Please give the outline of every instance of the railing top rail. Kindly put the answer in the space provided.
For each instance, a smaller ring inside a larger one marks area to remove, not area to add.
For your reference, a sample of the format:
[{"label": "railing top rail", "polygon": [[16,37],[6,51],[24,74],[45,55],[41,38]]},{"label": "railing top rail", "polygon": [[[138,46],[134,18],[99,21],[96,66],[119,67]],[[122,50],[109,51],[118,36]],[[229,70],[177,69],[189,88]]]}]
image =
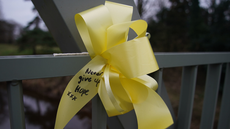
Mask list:
[{"label": "railing top rail", "polygon": [[230,52],[200,52],[196,53],[156,53],[156,57],[158,62],[158,64],[161,68],[178,67],[188,66],[199,65],[213,64],[220,63],[225,63],[230,62]]},{"label": "railing top rail", "polygon": [[[68,76],[76,74],[83,66],[91,60],[89,56],[84,55],[78,56],[63,56],[43,55],[29,55],[24,56],[0,56],[0,81],[22,80],[26,79],[45,78],[51,77]],[[220,63],[225,63],[230,62],[230,52],[217,52],[219,53],[213,52],[215,53],[155,53],[158,63],[160,68],[179,67],[197,65],[213,64]]]}]

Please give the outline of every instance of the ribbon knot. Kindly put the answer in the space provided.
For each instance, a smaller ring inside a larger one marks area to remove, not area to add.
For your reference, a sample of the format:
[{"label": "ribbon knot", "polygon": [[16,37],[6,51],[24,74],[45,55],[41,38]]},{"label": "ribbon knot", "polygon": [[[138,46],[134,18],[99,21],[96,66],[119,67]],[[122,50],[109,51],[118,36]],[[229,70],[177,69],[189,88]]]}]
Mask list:
[{"label": "ribbon knot", "polygon": [[[138,126],[139,129],[150,129],[154,128],[161,129],[168,127],[172,123],[172,119],[169,110],[159,95],[154,91],[158,87],[157,82],[146,74],[153,72],[159,69],[148,39],[145,35],[147,27],[147,23],[143,20],[131,21],[132,15],[132,7],[125,5],[106,1],[105,5],[101,5],[75,15],[75,22],[82,39],[92,60],[81,69],[71,80],[65,90],[59,105],[56,121],[55,128],[63,128],[74,115],[89,101],[98,93],[109,117],[126,113],[134,109],[137,116]],[[127,41],[130,27],[137,35],[134,39]],[[70,94],[75,97],[74,101],[68,95]],[[81,91],[87,91],[87,94],[82,95]]]}]

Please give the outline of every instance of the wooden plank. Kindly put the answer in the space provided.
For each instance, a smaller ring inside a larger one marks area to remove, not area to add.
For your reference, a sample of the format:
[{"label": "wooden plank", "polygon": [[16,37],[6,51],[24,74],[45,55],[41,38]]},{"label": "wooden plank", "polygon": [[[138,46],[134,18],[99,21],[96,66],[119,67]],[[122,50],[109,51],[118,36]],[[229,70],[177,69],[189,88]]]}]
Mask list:
[{"label": "wooden plank", "polygon": [[228,52],[202,52],[200,53],[156,53],[156,58],[158,63],[161,68],[179,67],[189,66],[200,65],[214,64],[219,63],[223,63],[230,62],[230,53]]},{"label": "wooden plank", "polygon": [[124,128],[125,129],[138,129],[137,122],[136,114],[135,114],[134,110],[131,111],[125,114],[117,116],[122,124]]},{"label": "wooden plank", "polygon": [[22,80],[28,79],[45,78],[53,77],[68,76],[74,75],[85,65],[91,60],[89,56],[60,56],[56,57],[52,55],[36,55],[34,56],[14,56],[0,57],[0,69],[1,73],[0,76],[0,81]]},{"label": "wooden plank", "polygon": [[163,78],[163,70],[161,67],[159,70],[151,74],[153,78],[157,81],[158,85],[158,86],[157,92],[160,96],[162,92]]},{"label": "wooden plank", "polygon": [[220,64],[211,64],[213,65],[208,65],[208,69],[206,81],[204,101],[203,104],[202,113],[200,129],[212,129],[213,127],[215,115],[216,109],[217,98],[218,98],[219,87],[221,72],[222,65]]},{"label": "wooden plank", "polygon": [[230,100],[229,102],[230,94],[230,63],[227,63],[227,65],[225,79],[223,93],[221,105],[220,115],[219,118],[218,129],[230,129]]},{"label": "wooden plank", "polygon": [[107,114],[101,101],[99,95],[96,95],[92,100],[92,129],[106,129],[107,125]]},{"label": "wooden plank", "polygon": [[85,1],[77,0],[32,0],[33,3],[38,12],[57,43],[60,48],[62,52],[75,52],[86,51],[85,47],[80,36],[76,27],[74,18],[75,14],[88,9],[94,7],[98,5],[103,4],[104,0],[93,0],[95,1],[89,0],[83,0]]},{"label": "wooden plank", "polygon": [[117,116],[113,116],[115,117],[110,117],[106,118],[108,119],[107,123],[109,127],[109,129],[124,129],[124,128],[120,120]]},{"label": "wooden plank", "polygon": [[[159,70],[149,75],[152,76],[158,83],[158,87],[157,92],[162,98],[166,104],[169,109],[170,112],[172,116],[174,123],[176,120],[175,113],[174,113],[171,102],[168,95],[166,88],[163,81],[163,70],[161,67]],[[166,129],[175,129],[175,123],[173,124],[169,127]]]},{"label": "wooden plank", "polygon": [[24,106],[23,99],[22,82],[20,81],[18,81],[14,80],[16,81],[7,82],[8,99],[9,104],[10,116],[10,121],[11,129],[25,129],[25,121]]},{"label": "wooden plank", "polygon": [[[0,56],[0,70],[1,72],[0,77],[0,81],[22,80],[27,79],[45,78],[52,77],[67,76],[74,75],[85,65],[92,59],[88,56],[83,55],[73,56],[60,56],[56,57],[52,55],[29,55],[31,56],[25,55],[27,56]],[[180,66],[191,66],[195,64],[197,65],[213,63],[223,63],[230,62],[230,52],[226,53],[189,53],[185,55],[182,53],[178,53],[170,55],[170,53],[155,53],[160,68],[164,68]],[[202,58],[198,61],[195,61],[197,57]],[[206,58],[207,56],[213,58]],[[12,72],[7,72],[10,70]]]},{"label": "wooden plank", "polygon": [[182,80],[180,96],[180,99],[179,108],[177,121],[176,123],[177,129],[190,129],[192,114],[193,105],[195,90],[197,74],[197,70],[198,66],[186,66],[188,67],[183,67]]}]

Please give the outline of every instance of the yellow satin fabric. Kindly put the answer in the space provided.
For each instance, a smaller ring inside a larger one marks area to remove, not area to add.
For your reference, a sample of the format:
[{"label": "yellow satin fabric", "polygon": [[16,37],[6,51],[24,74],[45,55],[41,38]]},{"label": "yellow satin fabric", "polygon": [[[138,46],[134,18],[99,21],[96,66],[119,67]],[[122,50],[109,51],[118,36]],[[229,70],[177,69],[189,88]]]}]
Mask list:
[{"label": "yellow satin fabric", "polygon": [[[92,60],[81,69],[72,79],[69,83],[64,92],[61,100],[59,106],[56,120],[55,129],[62,129],[75,114],[91,99],[98,93],[109,117],[126,113],[134,109],[137,115],[138,127],[140,129],[162,129],[166,128],[173,123],[171,115],[166,105],[158,94],[154,91],[158,87],[157,82],[146,74],[153,72],[159,69],[154,55],[147,37],[145,36],[147,24],[144,20],[131,21],[132,13],[132,7],[125,5],[106,1],[104,5],[98,6],[75,15],[76,25],[88,52]],[[129,28],[133,29],[137,35],[135,39],[127,41]],[[84,94],[81,92],[83,91],[87,92]],[[97,83],[99,79],[101,83]]]}]

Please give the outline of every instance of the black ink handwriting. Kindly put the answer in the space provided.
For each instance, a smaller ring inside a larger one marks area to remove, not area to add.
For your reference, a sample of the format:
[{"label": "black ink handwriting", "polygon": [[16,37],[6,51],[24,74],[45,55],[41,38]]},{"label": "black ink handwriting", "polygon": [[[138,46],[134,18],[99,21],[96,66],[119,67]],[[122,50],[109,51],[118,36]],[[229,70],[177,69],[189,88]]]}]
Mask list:
[{"label": "black ink handwriting", "polygon": [[78,85],[75,89],[75,92],[77,92],[81,94],[81,96],[85,95],[83,94],[88,95],[87,93],[89,92],[89,90],[82,88]]}]

